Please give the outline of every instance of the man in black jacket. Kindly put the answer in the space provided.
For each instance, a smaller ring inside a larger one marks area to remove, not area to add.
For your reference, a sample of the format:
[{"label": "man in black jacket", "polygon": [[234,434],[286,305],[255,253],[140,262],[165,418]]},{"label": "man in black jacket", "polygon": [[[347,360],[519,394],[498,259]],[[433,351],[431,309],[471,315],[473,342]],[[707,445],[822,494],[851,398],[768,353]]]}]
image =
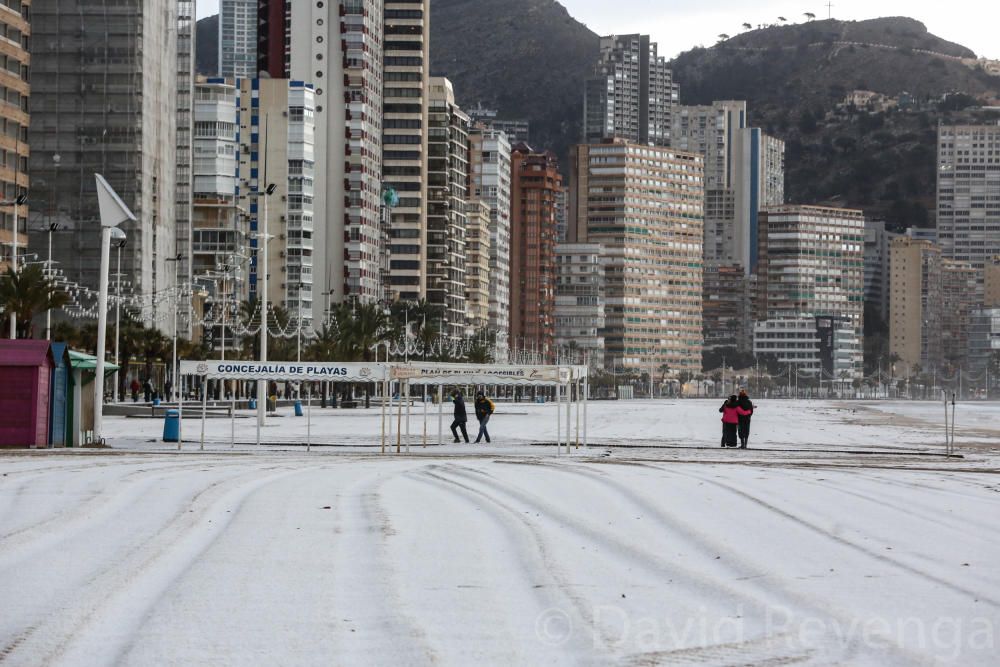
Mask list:
[{"label": "man in black jacket", "polygon": [[739,415],[738,433],[740,442],[740,448],[747,448],[750,431],[751,420],[754,406],[745,389],[741,389],[739,394],[738,403],[739,407],[751,414]]},{"label": "man in black jacket", "polygon": [[476,415],[480,425],[479,432],[475,443],[479,443],[484,436],[487,443],[491,442],[487,427],[489,420],[495,409],[493,402],[485,396],[483,392],[478,392],[475,404]]},{"label": "man in black jacket", "polygon": [[469,438],[466,427],[467,419],[466,409],[463,396],[459,390],[452,393],[452,397],[454,404],[454,420],[450,427],[453,434],[455,444],[460,442],[458,430],[460,427],[465,442],[469,443]]}]

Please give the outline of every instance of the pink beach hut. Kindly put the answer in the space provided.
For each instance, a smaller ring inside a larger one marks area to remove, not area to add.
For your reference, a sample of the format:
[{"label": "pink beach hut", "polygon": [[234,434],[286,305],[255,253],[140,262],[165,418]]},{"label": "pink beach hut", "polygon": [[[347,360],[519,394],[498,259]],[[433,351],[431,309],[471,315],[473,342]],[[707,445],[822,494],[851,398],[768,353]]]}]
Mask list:
[{"label": "pink beach hut", "polygon": [[48,447],[48,434],[50,395],[50,384],[54,363],[48,341],[20,340],[0,340],[0,447],[20,447],[43,448]]}]

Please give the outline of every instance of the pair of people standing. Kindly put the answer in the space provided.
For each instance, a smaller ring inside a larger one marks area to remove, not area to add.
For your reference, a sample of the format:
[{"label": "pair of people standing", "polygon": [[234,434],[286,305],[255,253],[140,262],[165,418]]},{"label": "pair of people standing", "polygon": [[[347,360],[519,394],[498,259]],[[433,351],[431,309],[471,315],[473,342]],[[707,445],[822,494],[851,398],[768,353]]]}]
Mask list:
[{"label": "pair of people standing", "polygon": [[[476,416],[479,423],[479,432],[474,443],[479,443],[484,437],[487,443],[491,442],[487,427],[490,417],[496,409],[493,402],[485,396],[483,392],[478,392],[474,404]],[[457,431],[460,429],[465,442],[469,443],[469,437],[466,429],[467,415],[464,399],[460,391],[454,391],[452,395],[454,406],[454,420],[450,427],[453,434],[455,443],[461,442]]]},{"label": "pair of people standing", "polygon": [[[739,395],[731,395],[719,410],[722,415],[723,428],[722,447],[741,448],[747,448],[750,430],[751,419],[754,411],[754,406],[745,389],[741,389]],[[737,437],[740,441],[737,446]]]}]

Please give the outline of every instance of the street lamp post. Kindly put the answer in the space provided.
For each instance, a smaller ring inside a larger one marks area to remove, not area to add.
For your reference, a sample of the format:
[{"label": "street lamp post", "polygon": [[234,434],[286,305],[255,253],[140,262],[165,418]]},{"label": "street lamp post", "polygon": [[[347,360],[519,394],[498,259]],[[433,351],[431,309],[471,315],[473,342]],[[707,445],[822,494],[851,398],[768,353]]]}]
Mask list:
[{"label": "street lamp post", "polygon": [[[262,220],[259,225],[258,240],[263,243],[262,253],[263,259],[262,265],[258,261],[258,273],[260,280],[261,327],[260,334],[260,360],[262,364],[266,364],[267,358],[268,318],[268,249],[270,236],[267,232],[268,224],[268,198],[276,189],[275,184],[267,184],[264,192],[263,213]],[[258,426],[264,426],[266,421],[267,381],[258,381]]]},{"label": "street lamp post", "polygon": [[179,300],[181,295],[181,291],[179,283],[179,266],[183,255],[179,253],[174,257],[165,260],[174,263],[174,285],[175,295],[173,312],[172,351],[171,384],[170,394],[166,397],[167,401],[171,401],[174,392],[179,391],[177,373],[177,348],[178,328],[177,315],[179,308]]},{"label": "street lamp post", "polygon": [[[120,317],[121,295],[121,252],[125,245],[127,240],[125,232],[118,227],[114,227],[111,232],[112,242],[116,247],[117,253],[116,289],[115,336],[115,364],[120,367],[116,372],[113,389],[113,403],[119,402],[119,386],[121,381],[120,354]],[[51,231],[50,233],[50,256],[51,254]]]}]

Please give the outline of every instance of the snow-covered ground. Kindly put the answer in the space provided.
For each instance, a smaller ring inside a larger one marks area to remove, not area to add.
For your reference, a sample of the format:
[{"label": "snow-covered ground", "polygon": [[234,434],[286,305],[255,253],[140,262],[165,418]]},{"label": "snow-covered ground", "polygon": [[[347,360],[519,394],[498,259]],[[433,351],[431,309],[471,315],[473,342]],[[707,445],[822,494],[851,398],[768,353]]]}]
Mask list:
[{"label": "snow-covered ground", "polygon": [[[525,664],[731,664],[994,665],[1000,652],[1000,483],[997,453],[1000,406],[959,405],[956,441],[967,458],[941,458],[943,408],[940,404],[764,402],[755,417],[751,451],[720,450],[716,401],[650,402],[590,403],[589,447],[556,456],[555,439],[555,406],[498,405],[491,446],[422,446],[422,406],[412,409],[412,455],[378,455],[379,412],[313,410],[315,441],[346,446],[304,449],[305,420],[289,416],[271,418],[264,440],[278,444],[257,449],[253,419],[237,418],[237,448],[229,450],[229,419],[208,420],[206,452],[198,452],[199,421],[186,419],[184,452],[157,441],[163,420],[108,418],[109,450],[0,455],[0,663],[17,665],[172,664],[504,665]],[[427,438],[436,443],[435,413]]]}]

